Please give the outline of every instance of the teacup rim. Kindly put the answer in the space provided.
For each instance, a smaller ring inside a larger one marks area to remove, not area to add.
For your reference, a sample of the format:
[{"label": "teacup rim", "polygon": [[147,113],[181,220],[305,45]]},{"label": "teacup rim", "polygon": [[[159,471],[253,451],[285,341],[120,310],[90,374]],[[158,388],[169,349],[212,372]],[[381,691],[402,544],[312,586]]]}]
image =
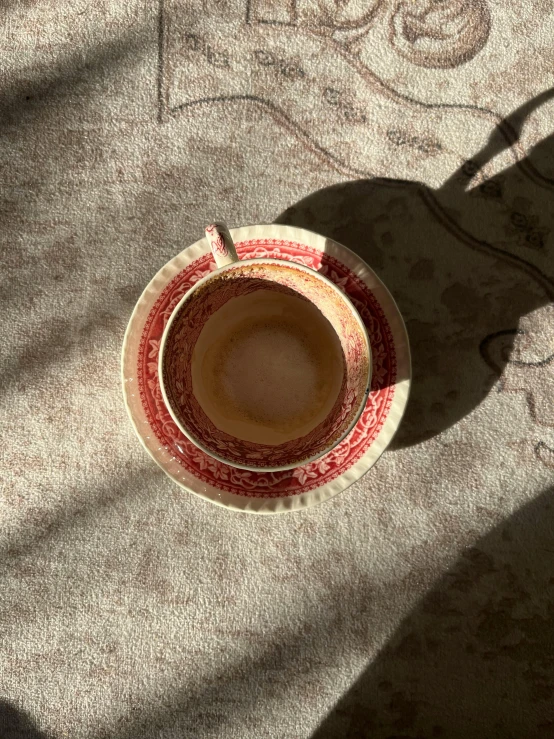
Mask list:
[{"label": "teacup rim", "polygon": [[[297,262],[269,257],[258,257],[260,258],[241,259],[216,269],[196,282],[183,296],[174,308],[164,328],[159,348],[158,363],[158,373],[160,388],[165,406],[179,430],[199,449],[216,460],[231,467],[257,472],[274,472],[285,471],[309,464],[326,455],[346,438],[356,425],[365,407],[371,389],[372,377],[372,351],[368,332],[359,313],[347,295],[334,283],[327,277],[316,270]],[[350,424],[341,436],[337,438],[323,450],[299,463],[295,462],[284,465],[264,467],[232,462],[209,449],[191,434],[181,422],[174,411],[168,398],[165,387],[163,369],[165,349],[170,330],[182,307],[198,289],[224,272],[250,265],[263,263],[280,265],[288,269],[298,269],[316,277],[333,289],[347,305],[358,324],[364,338],[367,351],[368,367],[366,387],[358,408]]]}]

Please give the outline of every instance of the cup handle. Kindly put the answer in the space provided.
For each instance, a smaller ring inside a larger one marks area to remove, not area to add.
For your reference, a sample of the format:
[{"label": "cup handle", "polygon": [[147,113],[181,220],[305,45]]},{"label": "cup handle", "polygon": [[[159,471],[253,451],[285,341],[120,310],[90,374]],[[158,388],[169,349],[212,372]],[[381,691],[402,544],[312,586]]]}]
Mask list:
[{"label": "cup handle", "polygon": [[211,224],[205,228],[205,234],[209,244],[217,266],[219,268],[239,260],[231,235],[227,226],[220,222]]}]

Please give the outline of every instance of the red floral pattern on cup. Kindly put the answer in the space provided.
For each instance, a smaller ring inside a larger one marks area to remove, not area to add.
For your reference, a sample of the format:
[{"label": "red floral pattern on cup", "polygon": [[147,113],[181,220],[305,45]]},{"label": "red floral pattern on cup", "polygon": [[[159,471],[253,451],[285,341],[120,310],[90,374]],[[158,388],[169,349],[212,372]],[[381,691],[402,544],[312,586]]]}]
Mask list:
[{"label": "red floral pattern on cup", "polygon": [[166,286],[152,308],[144,326],[139,349],[137,377],[141,400],[149,426],[162,446],[171,453],[179,464],[201,481],[220,490],[251,497],[285,497],[306,492],[331,482],[352,467],[366,452],[377,437],[389,413],[394,394],[397,370],[396,355],[392,334],[383,310],[371,290],[344,265],[330,255],[296,242],[272,239],[256,239],[235,244],[242,259],[262,257],[291,260],[319,271],[337,285],[348,295],[360,314],[370,337],[373,364],[372,389],[363,412],[352,432],[333,450],[314,462],[290,470],[268,473],[243,470],[221,463],[200,450],[179,431],[164,404],[158,378],[158,352],[163,329],[175,307],[191,286],[215,268],[211,254],[206,254],[189,265]]},{"label": "red floral pattern on cup", "polygon": [[216,225],[213,225],[206,227],[206,234],[209,239],[210,245],[214,253],[223,257],[230,255],[228,249],[222,234],[217,229]]},{"label": "red floral pattern on cup", "polygon": [[[231,464],[260,468],[273,468],[306,464],[309,460],[321,455],[348,432],[365,402],[368,382],[368,358],[364,333],[350,307],[335,289],[310,272],[291,263],[285,264],[257,260],[249,264],[239,261],[219,277],[204,285],[201,291],[194,291],[178,309],[172,319],[165,346],[163,382],[168,403],[178,424],[200,447]],[[206,414],[194,395],[192,379],[192,354],[199,336],[207,320],[230,299],[256,291],[263,288],[294,295],[313,303],[332,324],[341,342],[345,371],[343,383],[335,404],[324,420],[305,436],[277,445],[269,445],[240,440],[216,427]]]}]

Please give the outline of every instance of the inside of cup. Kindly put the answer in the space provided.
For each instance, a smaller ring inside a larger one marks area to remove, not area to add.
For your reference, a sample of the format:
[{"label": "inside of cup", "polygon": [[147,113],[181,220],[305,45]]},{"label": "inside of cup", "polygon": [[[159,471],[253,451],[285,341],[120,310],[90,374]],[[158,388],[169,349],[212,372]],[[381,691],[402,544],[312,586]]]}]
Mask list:
[{"label": "inside of cup", "polygon": [[257,260],[246,264],[240,263],[216,275],[192,292],[177,310],[168,331],[163,351],[162,381],[170,411],[182,430],[203,450],[233,465],[271,469],[296,466],[322,455],[338,441],[350,427],[367,395],[369,359],[365,334],[350,306],[331,285],[311,273],[293,266]]}]

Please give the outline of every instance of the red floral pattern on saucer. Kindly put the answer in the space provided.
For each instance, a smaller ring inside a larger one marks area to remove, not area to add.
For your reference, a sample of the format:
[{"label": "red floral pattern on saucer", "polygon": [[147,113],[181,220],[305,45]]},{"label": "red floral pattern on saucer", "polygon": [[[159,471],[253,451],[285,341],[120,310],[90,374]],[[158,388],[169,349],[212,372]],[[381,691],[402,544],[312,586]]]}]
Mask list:
[{"label": "red floral pattern on saucer", "polygon": [[393,336],[383,309],[370,289],[347,267],[329,254],[297,242],[279,239],[253,239],[235,243],[240,258],[276,258],[294,261],[319,271],[342,289],[357,308],[368,331],[371,344],[373,365],[372,388],[365,408],[353,431],[332,451],[318,460],[291,470],[269,473],[248,471],[225,465],[202,452],[179,431],[164,404],[158,378],[158,351],[164,327],[175,307],[190,287],[216,267],[211,254],[205,254],[188,265],[167,284],[150,310],[143,329],[138,352],[137,381],[141,402],[148,424],[160,443],[180,465],[199,480],[220,490],[246,497],[277,498],[298,495],[330,483],[351,468],[365,453],[378,436],[392,405],[397,377],[397,360]]}]

